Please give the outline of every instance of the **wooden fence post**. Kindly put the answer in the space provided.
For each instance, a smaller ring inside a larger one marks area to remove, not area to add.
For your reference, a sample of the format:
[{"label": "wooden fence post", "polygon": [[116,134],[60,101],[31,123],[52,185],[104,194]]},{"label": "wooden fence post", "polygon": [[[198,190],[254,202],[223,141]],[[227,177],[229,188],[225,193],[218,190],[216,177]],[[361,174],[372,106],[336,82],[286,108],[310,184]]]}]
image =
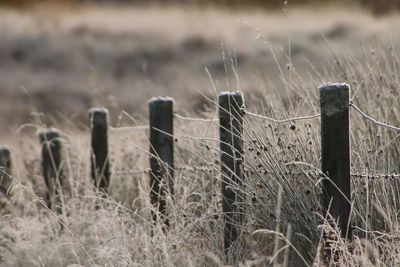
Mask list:
[{"label": "wooden fence post", "polygon": [[12,188],[9,187],[12,185],[11,171],[12,165],[11,157],[11,153],[9,148],[5,146],[1,146],[3,147],[0,147],[0,192],[5,195],[3,196],[7,196],[11,193],[8,191]]},{"label": "wooden fence post", "polygon": [[[169,221],[167,218],[167,206],[166,197],[168,193],[173,194],[173,179],[174,175],[173,168],[174,168],[173,157],[173,98],[153,98],[149,101],[150,117],[150,188],[151,190],[150,195],[151,203],[158,208],[159,213],[164,222],[167,227],[169,226]],[[153,214],[153,219],[156,220],[158,214]]]},{"label": "wooden fence post", "polygon": [[352,231],[350,223],[351,199],[350,166],[349,105],[349,94],[350,88],[348,84],[331,83],[323,84],[319,87],[320,94],[321,118],[322,172],[331,179],[329,180],[325,179],[322,183],[322,203],[324,208],[324,212],[329,212],[338,224],[342,237],[352,238]]},{"label": "wooden fence post", "polygon": [[244,98],[241,92],[223,92],[219,94],[219,118],[220,124],[219,128],[220,134],[220,138],[222,186],[222,201],[224,221],[224,244],[225,256],[228,257],[230,249],[233,243],[238,240],[240,233],[241,227],[244,221],[244,196],[241,189],[243,182],[243,140],[242,136],[243,132]]},{"label": "wooden fence post", "polygon": [[46,198],[46,202],[49,209],[55,210],[61,213],[61,205],[62,177],[62,169],[61,162],[62,164],[61,143],[60,135],[59,130],[52,128],[39,132],[39,136],[40,142],[42,146],[42,167],[43,175],[48,191]]},{"label": "wooden fence post", "polygon": [[93,108],[89,110],[90,123],[91,127],[91,174],[95,187],[100,190],[106,193],[108,192],[109,185],[110,181],[110,171],[108,149],[108,110],[104,108]]}]

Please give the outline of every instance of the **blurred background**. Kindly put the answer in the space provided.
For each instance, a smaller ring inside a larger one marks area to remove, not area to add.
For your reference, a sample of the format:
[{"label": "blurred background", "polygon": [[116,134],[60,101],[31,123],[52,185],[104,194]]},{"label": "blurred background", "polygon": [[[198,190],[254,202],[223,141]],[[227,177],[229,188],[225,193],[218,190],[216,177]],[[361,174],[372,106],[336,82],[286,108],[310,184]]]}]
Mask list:
[{"label": "blurred background", "polygon": [[[282,6],[285,2],[284,0],[2,0],[1,2],[7,5],[18,6],[28,6],[34,4],[47,2],[58,3],[80,4],[85,3],[132,4],[139,4],[143,5],[150,4],[154,4],[154,3],[167,5],[174,4],[178,4],[208,6],[213,5],[231,8],[241,8],[245,7],[258,8],[274,8]],[[314,4],[322,5],[341,4],[339,5],[348,4],[356,4],[366,8],[377,14],[381,14],[389,12],[400,7],[400,0],[328,0],[324,1],[316,0],[292,0],[285,3],[290,2],[291,5],[316,5]]]},{"label": "blurred background", "polygon": [[159,95],[169,95],[176,98],[178,112],[201,114],[209,108],[204,96],[215,98],[217,91],[242,89],[249,97],[249,105],[266,98],[285,94],[287,81],[293,79],[310,79],[317,83],[329,78],[336,81],[346,81],[346,73],[338,66],[331,66],[339,57],[363,65],[366,59],[375,60],[375,51],[386,51],[390,47],[393,54],[400,45],[398,8],[400,4],[399,0],[335,0],[329,1],[307,0],[146,0],[0,0],[0,133],[12,136],[18,128],[27,123],[72,127],[87,127],[87,110],[93,106],[105,106],[111,110],[113,125],[124,125],[123,110],[139,119],[147,116],[147,99]]}]

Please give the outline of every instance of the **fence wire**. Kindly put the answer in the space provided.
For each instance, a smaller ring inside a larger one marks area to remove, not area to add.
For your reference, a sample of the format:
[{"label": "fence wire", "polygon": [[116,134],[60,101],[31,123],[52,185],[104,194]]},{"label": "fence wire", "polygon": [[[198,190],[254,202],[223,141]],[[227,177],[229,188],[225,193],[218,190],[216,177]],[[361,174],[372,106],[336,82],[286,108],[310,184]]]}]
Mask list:
[{"label": "fence wire", "polygon": [[209,122],[216,122],[220,120],[217,118],[197,118],[184,116],[177,113],[174,113],[174,117],[185,121],[192,121]]},{"label": "fence wire", "polygon": [[[252,117],[257,118],[276,123],[284,123],[297,121],[304,120],[308,120],[320,118],[321,114],[317,113],[312,115],[308,115],[283,119],[278,119],[269,117],[255,113],[250,112],[246,110],[243,110],[244,114]],[[372,117],[355,105],[355,104],[351,102],[350,105],[352,108],[366,119],[377,125],[397,131],[400,131],[400,127],[397,127],[377,120]],[[215,122],[219,120],[218,118],[202,118],[186,117],[176,113],[174,113],[174,117],[183,120],[192,121],[211,122]]]},{"label": "fence wire", "polygon": [[110,126],[109,128],[111,132],[123,132],[127,131],[144,130],[142,129],[146,130],[149,129],[149,125],[139,125],[137,126],[129,126],[113,127]]},{"label": "fence wire", "polygon": [[282,123],[298,121],[303,120],[308,120],[313,119],[320,118],[320,114],[319,113],[312,115],[298,117],[294,117],[285,119],[276,119],[261,115],[247,111],[245,111],[245,114],[256,118],[260,118],[265,120],[268,121],[276,123]]},{"label": "fence wire", "polygon": [[[296,172],[292,171],[276,172],[271,172],[264,170],[254,170],[244,169],[243,172],[246,175],[274,175],[297,176],[307,175],[310,176],[318,176],[323,177],[324,175],[319,171],[304,171]],[[368,173],[361,171],[351,171],[351,177],[355,179],[380,180],[400,179],[400,174],[396,173]],[[244,110],[244,114],[253,117],[276,123],[284,123],[302,120],[308,120],[320,118],[321,114],[319,113],[311,115],[297,117],[293,117],[285,119],[277,119],[254,113]],[[192,172],[198,174],[220,174],[220,169],[216,166],[193,166],[186,165],[182,166],[174,167],[174,171],[181,172]],[[400,128],[377,120],[372,117],[355,105],[354,103],[350,102],[350,107],[351,107],[364,118],[373,123],[379,126],[400,132]],[[149,168],[145,169],[116,170],[112,172],[114,176],[131,175],[141,175],[148,174],[152,171]],[[220,120],[217,118],[199,118],[187,117],[174,112],[174,117],[182,120],[189,121],[212,122],[216,122]],[[119,131],[140,129],[144,129],[148,128],[148,125],[142,125],[144,126],[128,127],[112,128],[113,131]]]},{"label": "fence wire", "polygon": [[[320,177],[324,177],[324,174],[320,171],[316,170],[310,171],[305,170],[301,171],[281,171],[273,172],[262,169],[258,170],[250,169],[243,169],[244,175],[271,175],[294,176],[301,176]],[[382,173],[378,172],[374,173],[370,173],[362,171],[353,170],[350,175],[352,179],[363,180],[393,180],[400,179],[400,173]],[[184,166],[179,166],[172,169],[176,172],[191,172],[197,174],[208,174],[217,175],[221,173],[219,166],[196,166],[182,165]],[[120,170],[113,171],[113,176],[134,175],[141,175],[150,174],[151,170],[148,168],[146,169],[142,169]]]},{"label": "fence wire", "polygon": [[383,127],[397,131],[400,131],[400,127],[398,127],[385,123],[379,121],[373,118],[367,114],[355,105],[356,104],[350,103],[350,106],[354,108],[354,110],[358,112],[360,114],[366,119],[379,126]]}]

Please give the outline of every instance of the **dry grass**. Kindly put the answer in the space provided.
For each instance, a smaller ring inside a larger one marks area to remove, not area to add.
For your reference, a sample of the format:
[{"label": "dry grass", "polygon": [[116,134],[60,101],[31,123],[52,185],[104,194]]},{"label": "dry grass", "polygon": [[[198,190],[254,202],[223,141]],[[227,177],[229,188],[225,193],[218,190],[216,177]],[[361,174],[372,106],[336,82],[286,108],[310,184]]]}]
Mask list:
[{"label": "dry grass", "polygon": [[[0,264],[5,266],[220,266],[230,259],[224,259],[222,247],[222,223],[220,201],[220,189],[218,129],[214,122],[189,122],[176,119],[175,124],[176,150],[175,159],[177,166],[209,165],[216,172],[202,173],[184,171],[175,173],[175,198],[168,198],[171,228],[166,234],[158,222],[152,238],[147,175],[113,175],[109,197],[102,198],[90,188],[88,129],[78,123],[53,122],[64,131],[65,162],[64,167],[72,189],[64,192],[63,215],[57,216],[42,206],[40,197],[44,192],[38,157],[38,142],[34,136],[36,129],[45,126],[42,115],[38,115],[31,128],[21,130],[21,136],[8,138],[13,146],[15,164],[13,198],[15,204],[8,204],[0,223]],[[235,61],[240,54],[224,50],[221,73],[211,69],[212,83],[196,79],[198,87],[217,86],[205,92],[211,98],[198,101],[206,105],[197,116],[213,118],[217,107],[212,102],[221,89],[244,88],[248,110],[274,118],[285,118],[319,113],[317,85],[326,81],[338,81],[350,83],[352,102],[376,118],[400,126],[398,79],[399,58],[396,49],[400,40],[395,36],[387,36],[396,17],[377,21],[361,14],[356,21],[352,18],[339,25],[334,15],[330,18],[321,14],[309,20],[303,16],[301,27],[296,25],[302,13],[293,13],[289,31],[283,31],[282,20],[271,15],[267,22],[263,20],[264,14],[246,15],[252,33],[267,33],[256,40],[237,35],[230,15],[210,12],[202,28],[184,27],[180,24],[182,18],[155,27],[149,23],[157,11],[153,10],[146,14],[114,11],[100,11],[112,16],[120,16],[130,21],[127,14],[139,16],[139,24],[125,29],[109,23],[108,33],[119,30],[126,34],[158,28],[161,33],[173,23],[184,28],[166,39],[172,47],[181,43],[190,32],[208,39],[221,33],[214,25],[224,28],[224,38],[245,51],[253,46],[260,46],[260,54],[247,50],[248,61],[256,60],[257,56],[269,54],[262,59],[268,61],[269,68],[260,68],[261,75],[252,81],[247,71],[255,73],[254,68],[247,69],[249,63]],[[240,258],[241,266],[282,266],[323,265],[320,254],[322,229],[326,229],[338,238],[333,245],[337,250],[339,266],[397,266],[400,262],[398,217],[399,193],[397,182],[388,180],[353,180],[353,220],[356,231],[351,251],[335,229],[329,229],[320,213],[318,176],[306,175],[305,171],[320,167],[319,120],[279,124],[247,116],[245,123],[245,164],[248,169],[265,170],[270,174],[254,174],[247,177],[243,192],[247,196],[246,223],[243,230],[246,247],[232,250],[232,254]],[[355,170],[391,172],[399,170],[399,143],[397,133],[371,124],[352,111],[351,116],[351,130],[352,166]],[[113,170],[124,168],[146,168],[148,164],[147,130],[141,127],[122,130],[110,130],[110,144]],[[59,29],[75,29],[74,25],[86,25],[84,31],[91,33],[101,28],[99,13],[86,11],[57,21]],[[129,126],[145,124],[146,120],[137,115],[132,118],[121,113],[118,124]],[[31,22],[31,15],[23,15],[32,28],[15,26],[23,33],[38,30]],[[109,100],[107,93],[95,96],[95,103],[105,103]],[[177,107],[181,106],[186,99],[178,97],[187,91],[177,91]],[[297,176],[285,175],[287,171],[305,172]],[[289,46],[282,47],[287,41],[287,32],[292,39]],[[8,21],[13,21],[21,15],[12,13]],[[107,60],[101,73],[110,71]],[[273,73],[268,79],[263,78],[268,69]],[[319,20],[320,34],[315,28],[315,20]],[[133,97],[127,92],[122,95],[130,101]],[[151,86],[151,94],[162,93]],[[368,30],[363,30],[362,25],[373,24]],[[210,54],[198,54],[196,59],[201,59]],[[53,29],[49,28],[49,36],[56,36]],[[183,11],[172,10],[173,14],[182,15]],[[103,52],[111,50],[103,43]],[[252,90],[251,84],[256,85],[260,90]],[[181,82],[177,78],[171,88]],[[360,50],[360,40],[365,42]],[[200,16],[195,12],[190,15]]]}]

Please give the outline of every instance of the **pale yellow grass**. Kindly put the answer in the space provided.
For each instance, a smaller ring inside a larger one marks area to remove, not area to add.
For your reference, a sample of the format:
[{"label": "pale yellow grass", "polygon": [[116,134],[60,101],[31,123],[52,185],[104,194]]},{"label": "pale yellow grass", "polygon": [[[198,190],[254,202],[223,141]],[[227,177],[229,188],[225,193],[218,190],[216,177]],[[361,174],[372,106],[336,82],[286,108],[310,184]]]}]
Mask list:
[{"label": "pale yellow grass", "polygon": [[[13,192],[16,205],[8,205],[11,212],[0,220],[0,262],[5,266],[66,266],[74,264],[90,266],[217,266],[230,261],[223,256],[218,157],[218,129],[215,122],[187,122],[176,119],[175,134],[177,138],[175,160],[178,167],[209,164],[217,173],[176,172],[176,198],[169,198],[172,228],[165,234],[157,223],[152,238],[150,229],[148,191],[148,175],[112,176],[110,197],[102,199],[90,188],[89,161],[89,131],[87,127],[87,109],[93,105],[106,105],[111,111],[113,127],[147,125],[147,99],[151,96],[168,94],[176,98],[176,112],[185,114],[194,106],[199,106],[191,116],[215,118],[215,100],[219,91],[241,89],[245,92],[247,108],[251,111],[278,119],[316,114],[319,110],[317,86],[326,80],[351,83],[353,103],[378,119],[399,126],[398,55],[400,40],[396,33],[400,19],[396,16],[376,19],[355,10],[320,9],[316,10],[290,10],[288,15],[277,13],[229,13],[224,11],[171,8],[147,8],[127,9],[87,7],[81,9],[20,11],[1,10],[0,26],[5,35],[4,56],[8,68],[1,68],[2,103],[1,124],[10,133],[1,140],[11,145],[15,162],[14,174],[16,185]],[[300,170],[306,166],[320,167],[319,120],[293,124],[278,124],[248,117],[245,123],[246,168],[265,168],[273,174],[255,174],[247,177],[244,191],[248,197],[244,233],[248,247],[231,251],[240,257],[242,266],[268,266],[273,263],[289,266],[323,265],[319,253],[321,228],[337,233],[321,220],[318,194],[320,189],[316,177],[304,175],[295,177],[284,175],[280,170]],[[344,240],[339,239],[336,245],[341,254],[339,261],[343,266],[394,266],[398,264],[398,182],[353,180],[354,219],[357,229],[352,251],[347,250]],[[41,206],[40,197],[45,191],[40,171],[40,156],[36,130],[50,125],[58,126],[65,135],[65,174],[73,189],[65,194],[64,215],[56,216]],[[398,171],[399,143],[396,133],[376,127],[351,112],[352,129],[351,138],[353,166],[356,170],[386,172]],[[147,129],[126,129],[122,130],[110,129],[110,144],[113,170],[148,168]],[[56,103],[47,110],[48,102],[43,101],[49,96]],[[6,56],[18,47],[14,62]],[[208,101],[199,98],[199,91],[210,97]],[[138,69],[129,65],[143,59]],[[21,129],[23,123],[34,124]],[[102,204],[95,210],[95,202]]]}]

